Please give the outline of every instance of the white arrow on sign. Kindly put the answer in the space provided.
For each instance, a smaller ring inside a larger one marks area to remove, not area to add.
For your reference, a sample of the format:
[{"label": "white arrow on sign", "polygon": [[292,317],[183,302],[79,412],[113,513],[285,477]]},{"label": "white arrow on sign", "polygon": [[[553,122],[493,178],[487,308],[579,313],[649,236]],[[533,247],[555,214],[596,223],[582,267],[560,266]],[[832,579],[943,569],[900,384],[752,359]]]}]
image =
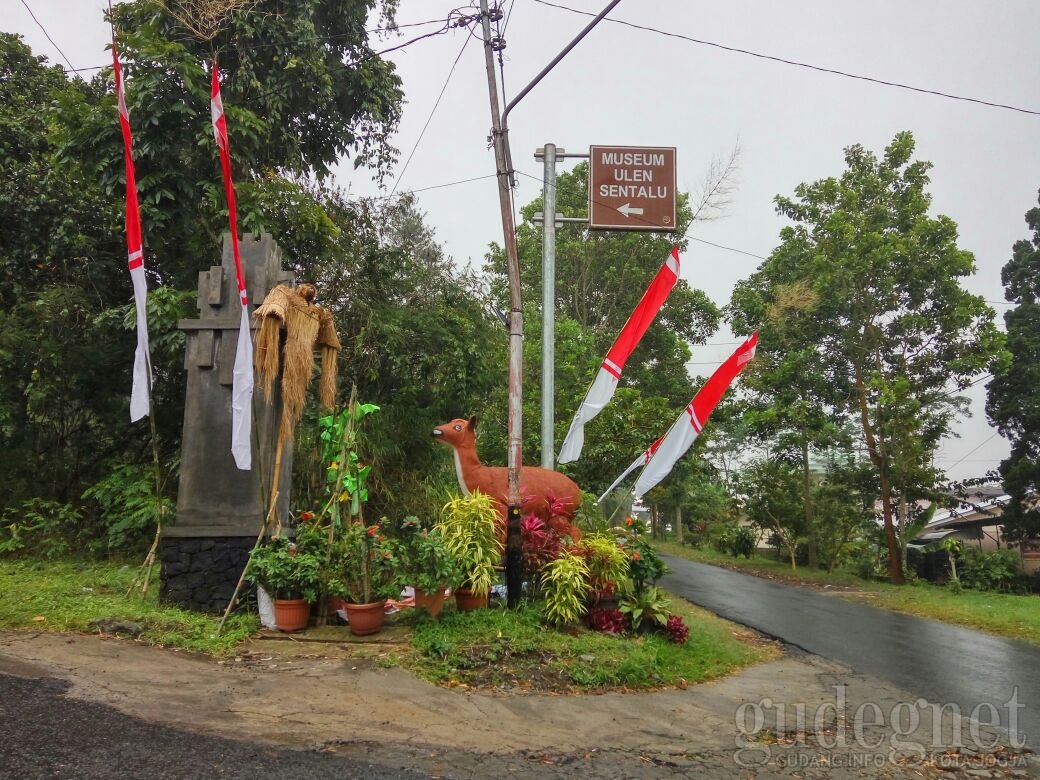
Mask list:
[{"label": "white arrow on sign", "polygon": [[617,207],[618,211],[628,218],[633,214],[639,215],[643,215],[644,209],[640,207],[631,207],[629,203],[627,203]]}]

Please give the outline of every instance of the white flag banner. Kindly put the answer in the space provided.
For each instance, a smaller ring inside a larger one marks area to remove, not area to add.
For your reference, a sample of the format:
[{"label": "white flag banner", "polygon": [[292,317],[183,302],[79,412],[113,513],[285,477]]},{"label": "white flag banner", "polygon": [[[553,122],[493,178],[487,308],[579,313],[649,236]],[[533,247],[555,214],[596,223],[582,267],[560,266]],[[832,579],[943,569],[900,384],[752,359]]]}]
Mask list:
[{"label": "white flag banner", "polygon": [[253,349],[251,340],[250,319],[247,303],[241,305],[241,320],[233,374],[232,399],[232,454],[239,469],[247,470],[251,468],[251,409],[254,381],[254,373],[252,357]]}]

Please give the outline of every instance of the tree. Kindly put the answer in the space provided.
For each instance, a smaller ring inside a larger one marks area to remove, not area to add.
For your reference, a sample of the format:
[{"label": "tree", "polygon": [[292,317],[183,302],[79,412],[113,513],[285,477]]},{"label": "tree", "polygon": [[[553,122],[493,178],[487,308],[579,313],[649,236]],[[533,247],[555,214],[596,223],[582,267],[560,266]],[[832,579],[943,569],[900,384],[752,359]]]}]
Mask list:
[{"label": "tree", "polygon": [[769,354],[796,340],[800,349],[813,351],[821,404],[840,419],[855,419],[878,480],[892,581],[905,582],[898,527],[909,521],[908,510],[915,498],[930,494],[937,476],[930,466],[930,454],[964,401],[955,396],[1001,352],[1002,337],[994,325],[994,313],[981,297],[965,292],[959,280],[975,270],[973,255],[957,246],[957,225],[946,216],[930,217],[927,191],[929,163],[912,160],[915,142],[909,132],[898,133],[880,158],[856,144],[845,149],[846,171],[840,176],[797,186],[794,197],[776,197],[777,211],[795,222],[781,231],[781,244],[750,278],[737,285],[731,307],[735,331],[744,333],[763,324],[766,312],[795,284],[812,293],[786,305],[788,338],[782,345],[762,338],[759,350]]},{"label": "tree", "polygon": [[[127,101],[133,129],[145,247],[150,272],[164,283],[187,290],[194,284],[200,256],[217,255],[228,218],[211,125],[209,67],[215,59],[221,75],[221,92],[228,121],[234,172],[242,214],[257,210],[249,182],[274,175],[314,175],[322,179],[338,159],[352,156],[356,167],[368,166],[379,175],[386,175],[396,153],[389,140],[399,121],[403,93],[393,63],[379,58],[371,47],[365,23],[375,7],[392,23],[396,0],[303,0],[294,3],[260,0],[232,10],[209,40],[184,24],[182,2],[139,0],[117,4],[111,12],[126,76]],[[108,69],[95,78],[96,99],[63,106],[70,130],[62,160],[82,160],[111,197],[118,197],[124,179],[122,149]]]},{"label": "tree", "polygon": [[780,460],[760,459],[744,467],[738,479],[738,489],[743,499],[744,513],[753,524],[772,535],[780,546],[786,551],[793,570],[797,568],[796,560],[797,548],[805,533],[804,520],[801,503],[801,478],[797,466]]},{"label": "tree", "polygon": [[[376,467],[372,505],[395,516],[440,505],[430,490],[454,480],[449,466],[430,442],[429,429],[467,409],[482,409],[504,363],[494,355],[503,339],[476,278],[456,271],[409,198],[354,201],[293,171],[319,173],[348,142],[368,164],[381,164],[363,150],[387,149],[382,132],[393,125],[400,97],[392,67],[370,57],[364,20],[375,3],[256,3],[217,40],[229,112],[242,131],[232,135],[242,229],[273,232],[298,279],[317,281],[344,343],[342,388],[356,381],[362,398],[385,408],[367,443],[366,456]],[[130,427],[126,413],[133,348],[133,314],[123,235],[122,147],[112,89],[103,76],[88,84],[47,66],[13,35],[0,37],[0,175],[12,185],[0,191],[0,303],[0,515],[32,497],[71,504],[69,516],[96,506],[83,489],[150,458],[146,423]],[[219,237],[226,224],[218,163],[209,126],[208,93],[202,61],[211,51],[188,37],[156,3],[122,3],[115,8],[127,70],[150,279],[149,317],[160,451],[164,473],[175,468],[183,409],[183,338],[174,325],[193,308],[196,272],[219,256]],[[307,64],[316,84],[290,83],[279,107],[266,104],[245,74],[272,67],[271,82],[286,85],[299,75],[260,54],[277,41],[278,51],[319,56],[331,75],[333,89],[350,91],[324,103],[327,80]],[[317,421],[309,415],[298,441],[297,462],[305,472]],[[339,116],[306,137],[291,112],[303,121]],[[233,57],[228,46],[250,40],[249,51]],[[353,136],[344,135],[348,110],[354,112]]]},{"label": "tree", "polygon": [[1000,472],[1010,500],[1002,515],[1007,539],[1020,540],[1040,536],[1040,504],[1035,496],[1040,481],[1040,206],[1026,212],[1026,221],[1033,234],[1032,240],[1022,239],[1014,244],[1012,257],[1002,270],[1005,298],[1016,305],[1005,313],[1009,358],[988,385],[987,414],[990,420],[1011,443],[1011,454],[1001,463]]}]

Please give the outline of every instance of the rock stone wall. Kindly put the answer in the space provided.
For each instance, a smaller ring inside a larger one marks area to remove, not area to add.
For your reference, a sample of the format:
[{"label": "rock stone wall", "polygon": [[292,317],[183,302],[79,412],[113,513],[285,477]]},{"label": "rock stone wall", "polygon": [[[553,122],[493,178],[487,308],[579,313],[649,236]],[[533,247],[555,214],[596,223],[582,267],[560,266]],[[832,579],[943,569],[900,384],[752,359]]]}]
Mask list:
[{"label": "rock stone wall", "polygon": [[256,537],[223,537],[189,538],[165,537],[160,541],[159,556],[161,564],[160,601],[194,611],[218,614],[224,611],[231,598]]}]

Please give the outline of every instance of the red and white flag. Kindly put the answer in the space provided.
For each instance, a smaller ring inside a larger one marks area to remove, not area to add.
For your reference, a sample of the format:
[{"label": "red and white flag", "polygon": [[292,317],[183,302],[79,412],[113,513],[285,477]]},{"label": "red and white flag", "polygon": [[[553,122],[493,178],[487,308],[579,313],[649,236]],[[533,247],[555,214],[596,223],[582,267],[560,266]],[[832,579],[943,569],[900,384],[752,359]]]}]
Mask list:
[{"label": "red and white flag", "polygon": [[643,496],[667,476],[675,464],[693,444],[713,410],[736,377],[754,356],[758,338],[756,331],[715,371],[665,435],[659,447],[640,474],[633,488],[635,496]]},{"label": "red and white flag", "polygon": [[559,463],[571,462],[580,456],[584,440],[584,425],[591,420],[603,409],[613,396],[626,362],[653,321],[678,279],[680,264],[678,247],[673,247],[661,268],[644,293],[639,303],[608,352],[594,381],[578,409],[562,446],[558,459]]},{"label": "red and white flag", "polygon": [[130,403],[130,418],[132,422],[147,416],[150,411],[150,387],[152,378],[147,319],[147,287],[144,269],[142,234],[137,193],[135,167],[132,154],[132,138],[120,62],[114,41],[112,47],[116,90],[124,150],[126,193],[125,217],[127,238],[128,266],[133,286],[136,315],[137,345],[135,350]]},{"label": "red and white flag", "polygon": [[232,398],[232,443],[231,450],[238,468],[244,470],[251,470],[251,447],[252,399],[254,380],[248,294],[240,257],[237,229],[237,213],[231,166],[227,127],[220,92],[218,71],[215,62],[212,67],[211,90],[211,116],[215,139],[219,148],[229,215],[229,221],[241,309],[240,327],[233,373]]},{"label": "red and white flag", "polygon": [[601,503],[606,496],[611,492],[635,469],[648,463],[653,455],[660,446],[664,437],[662,436],[655,441],[651,446],[636,458],[598,498],[596,503]]}]

